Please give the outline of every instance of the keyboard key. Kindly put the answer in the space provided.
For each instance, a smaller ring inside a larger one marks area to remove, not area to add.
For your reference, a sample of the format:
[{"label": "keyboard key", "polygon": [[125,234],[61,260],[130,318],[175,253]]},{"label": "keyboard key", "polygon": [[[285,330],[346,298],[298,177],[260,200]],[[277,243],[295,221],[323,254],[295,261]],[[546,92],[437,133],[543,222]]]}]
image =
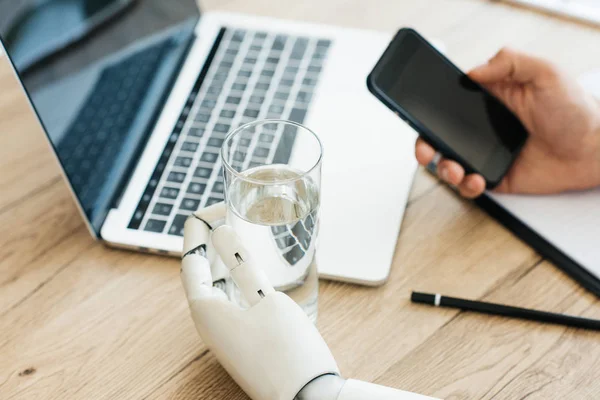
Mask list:
[{"label": "keyboard key", "polygon": [[202,128],[190,128],[189,132],[188,130],[188,135],[190,136],[199,138],[203,136],[204,132],[204,129]]},{"label": "keyboard key", "polygon": [[304,249],[308,249],[311,240],[311,236],[309,232],[305,230],[305,229],[301,222],[297,222],[292,228],[291,230],[294,235],[298,240],[300,244]]},{"label": "keyboard key", "polygon": [[286,225],[279,225],[275,226],[272,226],[271,228],[272,234],[276,236],[283,233],[287,232],[287,230],[288,230]]},{"label": "keyboard key", "polygon": [[152,212],[158,215],[169,216],[173,207],[171,204],[161,203],[156,203]]},{"label": "keyboard key", "polygon": [[[212,81],[215,82],[223,82],[227,79],[228,75],[227,71],[216,72],[212,77]],[[216,103],[217,102],[214,100],[209,99],[204,101],[208,102],[205,105],[205,102],[202,103],[202,107],[207,108],[213,108]]]},{"label": "keyboard key", "polygon": [[260,104],[261,104],[264,102],[265,98],[264,96],[260,96],[254,95],[249,97],[249,103]]},{"label": "keyboard key", "polygon": [[256,32],[254,38],[255,36],[255,40],[256,39],[264,40],[267,36],[268,35],[264,32]]},{"label": "keyboard key", "polygon": [[306,48],[308,44],[309,40],[308,38],[304,37],[298,37],[294,45],[294,47],[302,48]]},{"label": "keyboard key", "polygon": [[325,58],[325,53],[323,53],[315,52],[314,54],[313,52],[312,59],[315,60],[321,60]]},{"label": "keyboard key", "polygon": [[287,260],[290,265],[295,265],[297,262],[301,260],[305,253],[304,252],[300,247],[299,245],[295,245],[291,250],[283,255],[283,257]]},{"label": "keyboard key", "polygon": [[250,77],[252,75],[252,71],[246,70],[240,70],[238,73],[238,77]]},{"label": "keyboard key", "polygon": [[233,118],[235,115],[235,110],[222,110],[220,113],[220,117],[227,118]]},{"label": "keyboard key", "polygon": [[248,147],[250,145],[251,141],[249,138],[243,138],[239,140],[239,143],[241,147]]},{"label": "keyboard key", "polygon": [[244,59],[244,63],[246,64],[250,64],[252,65],[256,63],[257,61],[257,59],[253,57],[247,57]]},{"label": "keyboard key", "polygon": [[217,94],[221,92],[222,88],[222,86],[218,85],[211,85],[207,90],[206,92],[209,94]]},{"label": "keyboard key", "polygon": [[218,158],[218,154],[209,152],[204,152],[201,157],[200,160],[208,163],[212,163],[216,162]]},{"label": "keyboard key", "polygon": [[282,236],[275,239],[277,246],[282,250],[294,245],[298,244],[297,243],[294,237],[290,235],[287,234]]},{"label": "keyboard key", "polygon": [[319,73],[321,71],[322,67],[319,65],[310,65],[307,69],[307,71],[315,73]]},{"label": "keyboard key", "polygon": [[195,177],[208,179],[210,176],[212,172],[212,169],[203,167],[199,167],[195,170],[194,175]]},{"label": "keyboard key", "polygon": [[312,56],[312,59],[317,59],[322,60],[326,57],[327,51],[327,49],[317,47],[314,52]]},{"label": "keyboard key", "polygon": [[198,143],[190,142],[184,142],[181,146],[181,150],[183,151],[194,152],[196,151],[198,147]]},{"label": "keyboard key", "polygon": [[232,90],[237,90],[242,91],[246,89],[247,85],[244,83],[234,83],[231,87]]},{"label": "keyboard key", "polygon": [[295,141],[296,135],[296,131],[293,129],[286,129],[289,127],[286,127],[280,137],[278,143],[277,147],[273,156],[272,163],[275,164],[284,164],[288,162],[290,158],[292,149]]},{"label": "keyboard key", "polygon": [[304,78],[302,82],[304,86],[305,85],[311,87],[316,86],[317,82],[317,80],[313,78],[307,78],[309,77],[305,78]]},{"label": "keyboard key", "polygon": [[284,106],[278,105],[271,105],[269,108],[269,112],[278,113],[280,114],[283,113],[284,109]]},{"label": "keyboard key", "polygon": [[286,39],[288,39],[284,36],[282,35],[277,35],[272,45],[272,49],[275,50],[283,50],[285,46]]},{"label": "keyboard key", "polygon": [[232,96],[228,96],[226,99],[226,103],[236,105],[240,103],[241,102],[241,98],[240,97]]},{"label": "keyboard key", "polygon": [[170,172],[168,176],[167,181],[172,182],[180,183],[184,181],[185,179],[186,174],[185,173],[177,172]]},{"label": "keyboard key", "polygon": [[319,39],[317,43],[317,47],[328,48],[331,44],[331,40],[323,39]]},{"label": "keyboard key", "polygon": [[241,42],[245,36],[245,31],[238,29],[234,32],[234,33],[231,38],[231,42]]},{"label": "keyboard key", "polygon": [[294,80],[292,79],[282,79],[279,84],[281,86],[285,86],[289,87],[293,86],[294,82]]},{"label": "keyboard key", "polygon": [[294,108],[291,112],[289,118],[289,120],[299,123],[303,122],[306,115],[307,111],[306,109],[302,109]]},{"label": "keyboard key", "polygon": [[222,182],[215,182],[213,186],[212,191],[213,193],[217,193],[221,194],[224,193],[224,183]]},{"label": "keyboard key", "polygon": [[270,70],[265,70],[261,71],[261,76],[268,77],[272,77],[274,75],[274,71]]},{"label": "keyboard key", "polygon": [[246,153],[240,151],[236,151],[233,155],[233,161],[242,162],[244,161],[246,157]]},{"label": "keyboard key", "polygon": [[186,198],[182,200],[180,207],[180,209],[185,210],[192,211],[196,211],[198,208],[201,200]]},{"label": "keyboard key", "polygon": [[226,135],[227,137],[227,132],[218,132],[213,130],[212,134],[211,135],[212,138],[225,139]]},{"label": "keyboard key", "polygon": [[213,130],[217,132],[227,133],[229,131],[230,127],[230,125],[221,123],[216,123],[213,129]]},{"label": "keyboard key", "polygon": [[266,158],[269,154],[269,149],[261,147],[256,147],[254,151],[254,155],[255,157]]},{"label": "keyboard key", "polygon": [[221,148],[222,144],[223,144],[224,140],[219,138],[213,138],[210,138],[207,143],[207,146],[213,146],[211,147]]},{"label": "keyboard key", "polygon": [[297,73],[299,69],[297,66],[287,66],[284,70],[284,74],[287,75],[295,76]]},{"label": "keyboard key", "polygon": [[207,109],[211,109],[215,107],[216,105],[216,101],[214,100],[208,99],[204,99],[201,104],[201,108]]},{"label": "keyboard key", "polygon": [[297,101],[303,103],[309,103],[312,97],[312,93],[307,91],[299,91],[296,98]]},{"label": "keyboard key", "polygon": [[208,122],[210,118],[210,114],[204,113],[200,113],[196,115],[195,120],[195,121],[200,122]]},{"label": "keyboard key", "polygon": [[149,219],[146,223],[144,230],[146,231],[160,233],[162,232],[166,224],[166,221],[159,220],[153,219]]},{"label": "keyboard key", "polygon": [[223,199],[219,199],[214,197],[211,197],[207,200],[206,205],[207,207],[213,204],[219,203],[219,202],[223,201]]},{"label": "keyboard key", "polygon": [[278,64],[280,60],[281,59],[277,56],[269,56],[271,57],[267,57],[266,60],[267,63]]},{"label": "keyboard key", "polygon": [[270,82],[257,82],[255,86],[255,90],[264,90],[264,91],[268,90],[269,86],[270,86]]},{"label": "keyboard key", "polygon": [[[140,209],[139,209],[135,211],[135,212],[131,222],[139,224],[143,218],[144,214],[144,211]],[[139,225],[138,226],[139,228]]]},{"label": "keyboard key", "polygon": [[177,157],[174,163],[175,166],[184,167],[188,167],[190,166],[192,162],[192,158],[188,157],[183,157],[179,156],[181,157]]},{"label": "keyboard key", "polygon": [[179,189],[167,187],[163,187],[160,194],[160,197],[171,199],[173,199],[177,198],[179,191]]},{"label": "keyboard key", "polygon": [[305,52],[305,48],[293,48],[289,58],[292,60],[300,60],[302,59]]},{"label": "keyboard key", "polygon": [[274,94],[274,98],[278,100],[282,100],[285,101],[289,97],[289,93],[287,92],[277,92]]},{"label": "keyboard key", "polygon": [[183,236],[184,230],[184,225],[187,218],[187,217],[188,216],[179,214],[175,216],[171,226],[169,229],[169,234],[173,235],[182,236]]},{"label": "keyboard key", "polygon": [[265,133],[259,135],[259,142],[268,144],[273,142],[274,138],[274,135]]},{"label": "keyboard key", "polygon": [[199,195],[203,194],[206,188],[205,184],[198,183],[196,182],[192,182],[189,186],[187,190],[187,193]]},{"label": "keyboard key", "polygon": [[250,117],[251,118],[255,118],[259,115],[259,111],[257,110],[250,109],[246,109],[244,112],[244,116]]}]

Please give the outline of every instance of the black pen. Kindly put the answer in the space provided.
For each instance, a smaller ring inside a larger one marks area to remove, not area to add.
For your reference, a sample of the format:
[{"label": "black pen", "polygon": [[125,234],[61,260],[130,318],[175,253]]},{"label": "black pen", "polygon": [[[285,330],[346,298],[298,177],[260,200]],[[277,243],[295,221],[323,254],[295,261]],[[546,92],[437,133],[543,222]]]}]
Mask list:
[{"label": "black pen", "polygon": [[457,308],[466,311],[472,311],[487,314],[496,315],[555,324],[594,330],[600,330],[600,320],[591,319],[561,314],[503,305],[486,302],[474,301],[435,294],[422,293],[413,291],[411,297],[412,303],[419,303],[442,307]]}]

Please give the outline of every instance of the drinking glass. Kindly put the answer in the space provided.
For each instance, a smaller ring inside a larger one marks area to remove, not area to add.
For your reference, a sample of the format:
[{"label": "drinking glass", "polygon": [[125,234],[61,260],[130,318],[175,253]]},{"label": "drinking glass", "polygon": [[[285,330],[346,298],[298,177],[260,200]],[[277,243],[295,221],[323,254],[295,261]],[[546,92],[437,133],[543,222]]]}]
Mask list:
[{"label": "drinking glass", "polygon": [[317,243],[319,228],[319,213],[322,155],[322,145],[315,133],[300,124],[282,120],[261,120],[242,125],[227,136],[221,150],[221,154],[224,171],[225,199],[227,206],[226,223],[233,227],[259,267],[265,271],[275,289],[284,292],[297,302],[312,320],[316,321],[318,304]]}]

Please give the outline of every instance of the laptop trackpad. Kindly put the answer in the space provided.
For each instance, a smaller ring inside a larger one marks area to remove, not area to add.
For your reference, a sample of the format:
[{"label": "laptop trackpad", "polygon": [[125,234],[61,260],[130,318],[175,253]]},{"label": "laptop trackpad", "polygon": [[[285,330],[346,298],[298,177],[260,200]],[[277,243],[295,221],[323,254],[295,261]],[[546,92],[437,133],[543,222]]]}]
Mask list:
[{"label": "laptop trackpad", "polygon": [[[315,118],[310,119],[308,124],[322,139],[324,146],[324,159],[323,163],[320,243],[318,257],[319,272],[322,277],[374,285],[383,283],[387,279],[408,195],[417,165],[414,155],[415,132],[364,91],[366,96],[339,92],[327,98],[327,104],[338,104],[334,111],[324,105],[315,104]],[[321,109],[327,118],[321,118]]]}]

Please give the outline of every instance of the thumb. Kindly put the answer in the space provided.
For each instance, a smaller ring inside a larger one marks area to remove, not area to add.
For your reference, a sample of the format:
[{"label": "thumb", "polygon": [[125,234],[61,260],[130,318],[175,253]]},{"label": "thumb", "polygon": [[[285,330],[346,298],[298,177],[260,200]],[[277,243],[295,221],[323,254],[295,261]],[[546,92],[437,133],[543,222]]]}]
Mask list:
[{"label": "thumb", "polygon": [[530,83],[540,79],[551,70],[550,65],[545,61],[508,48],[503,48],[492,58],[487,63],[477,67],[468,73],[473,80],[483,84],[491,84],[506,81],[513,81],[520,84]]}]

